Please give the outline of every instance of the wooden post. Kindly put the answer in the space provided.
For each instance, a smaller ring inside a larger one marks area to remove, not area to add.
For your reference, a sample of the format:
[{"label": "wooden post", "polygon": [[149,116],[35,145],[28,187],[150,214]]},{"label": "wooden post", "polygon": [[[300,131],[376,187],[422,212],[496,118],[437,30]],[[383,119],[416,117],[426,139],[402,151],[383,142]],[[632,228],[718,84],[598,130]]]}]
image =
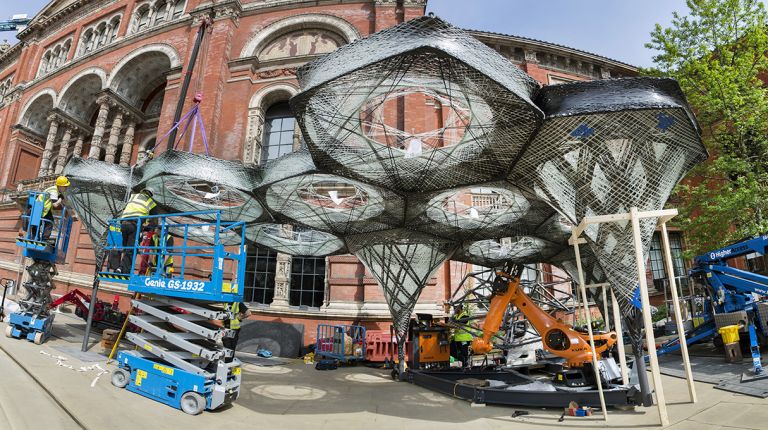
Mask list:
[{"label": "wooden post", "polygon": [[591,324],[591,315],[588,308],[588,301],[586,293],[586,289],[580,256],[579,245],[579,238],[575,236],[572,236],[572,244],[574,247],[575,256],[579,281],[579,285],[584,308],[585,310],[590,344],[592,351],[592,361],[595,378],[597,384],[602,413],[605,421],[608,420],[607,408],[605,402],[600,374],[599,371],[593,332]]},{"label": "wooden post", "polygon": [[661,235],[665,264],[672,295],[673,306],[676,323],[687,382],[691,402],[696,403],[697,399],[694,384],[685,334],[684,326],[681,313],[671,253],[666,225],[666,223],[661,223]]},{"label": "wooden post", "polygon": [[642,307],[642,314],[644,323],[645,335],[650,363],[652,377],[656,394],[656,401],[662,426],[669,426],[669,419],[661,379],[653,329],[650,307],[648,289],[645,270],[645,264],[643,252],[638,211],[637,207],[630,208],[630,218],[632,225],[636,264],[638,273],[638,277]]},{"label": "wooden post", "polygon": [[629,384],[629,377],[624,344],[622,323],[621,320],[621,314],[615,294],[611,288],[611,297],[615,330],[617,335],[617,340],[620,364],[622,376],[622,382],[625,386]]},{"label": "wooden post", "polygon": [[607,291],[608,285],[606,282],[602,287],[603,314],[604,321],[605,325],[605,331],[611,331],[610,324],[610,319],[608,313]]}]

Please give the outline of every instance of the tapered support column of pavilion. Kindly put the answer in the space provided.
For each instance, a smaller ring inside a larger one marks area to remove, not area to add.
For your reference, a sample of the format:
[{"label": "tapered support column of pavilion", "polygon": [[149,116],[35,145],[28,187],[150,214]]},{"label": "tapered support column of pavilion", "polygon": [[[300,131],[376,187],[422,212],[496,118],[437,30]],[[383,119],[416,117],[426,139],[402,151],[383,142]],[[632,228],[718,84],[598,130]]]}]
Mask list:
[{"label": "tapered support column of pavilion", "polygon": [[347,246],[361,261],[382,287],[392,318],[398,346],[398,360],[397,377],[403,377],[405,369],[405,344],[411,316],[422,290],[436,271],[455,252],[455,245],[451,241],[402,229],[384,231],[347,236]]},{"label": "tapered support column of pavilion", "polygon": [[117,146],[122,126],[123,116],[123,112],[119,111],[115,114],[112,124],[108,141],[106,148],[106,153],[104,161],[108,163],[114,163],[116,155],[117,150]]},{"label": "tapered support column of pavilion", "polygon": [[124,167],[128,167],[130,162],[133,148],[134,141],[134,137],[136,124],[134,120],[129,120],[124,136],[119,164]]},{"label": "tapered support column of pavilion", "polygon": [[111,105],[112,105],[111,99],[107,96],[103,96],[96,100],[100,107],[96,121],[88,157],[90,159],[99,159],[101,154],[101,145],[105,128]]},{"label": "tapered support column of pavilion", "polygon": [[47,138],[43,153],[38,176],[43,176],[47,174],[49,169],[56,137],[58,132],[59,120],[55,115],[51,115],[47,118],[50,124]]},{"label": "tapered support column of pavilion", "polygon": [[58,154],[55,170],[55,174],[60,174],[63,170],[68,151],[73,130],[70,126],[67,126],[62,137]]},{"label": "tapered support column of pavilion", "polygon": [[76,142],[73,151],[73,155],[77,157],[82,157],[83,146],[84,144],[84,139],[82,134],[79,134],[76,139]]}]

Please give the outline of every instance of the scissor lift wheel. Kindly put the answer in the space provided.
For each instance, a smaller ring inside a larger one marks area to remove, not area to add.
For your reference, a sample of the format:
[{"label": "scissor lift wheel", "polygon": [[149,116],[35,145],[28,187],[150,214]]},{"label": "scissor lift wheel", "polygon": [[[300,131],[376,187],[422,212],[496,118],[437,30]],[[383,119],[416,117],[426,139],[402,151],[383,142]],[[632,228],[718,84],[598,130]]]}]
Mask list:
[{"label": "scissor lift wheel", "polygon": [[44,334],[43,332],[39,332],[35,334],[34,339],[34,343],[38,345],[42,344],[44,340]]},{"label": "scissor lift wheel", "polygon": [[119,388],[123,388],[127,386],[130,381],[130,373],[122,368],[117,368],[112,374],[111,381],[113,385]]},{"label": "scissor lift wheel", "polygon": [[206,401],[204,397],[198,393],[190,391],[185,393],[182,397],[180,402],[182,410],[186,413],[192,415],[198,415],[205,409],[206,405]]},{"label": "scissor lift wheel", "polygon": [[9,325],[8,325],[5,330],[5,336],[10,338],[14,336],[12,334],[13,330],[12,327]]}]

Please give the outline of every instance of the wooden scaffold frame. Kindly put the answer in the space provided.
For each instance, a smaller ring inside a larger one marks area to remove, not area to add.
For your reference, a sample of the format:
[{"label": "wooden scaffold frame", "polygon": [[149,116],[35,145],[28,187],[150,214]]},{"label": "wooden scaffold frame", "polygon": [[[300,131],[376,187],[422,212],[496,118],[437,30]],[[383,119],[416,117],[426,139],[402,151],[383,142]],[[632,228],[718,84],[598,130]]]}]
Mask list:
[{"label": "wooden scaffold frame", "polygon": [[[581,295],[586,317],[590,344],[594,352],[594,337],[591,325],[591,316],[589,312],[584,274],[582,269],[579,245],[587,242],[580,236],[589,225],[614,222],[631,221],[633,238],[645,334],[654,389],[656,393],[656,400],[661,426],[670,425],[661,378],[652,323],[644,257],[640,232],[640,218],[657,218],[660,229],[663,255],[669,283],[671,288],[674,313],[680,342],[685,374],[691,403],[695,403],[697,400],[691,368],[678,296],[666,223],[679,213],[676,209],[671,209],[640,212],[637,207],[632,207],[629,212],[616,214],[586,217],[573,229],[569,244],[574,247]],[[621,318],[615,294],[611,289],[611,298],[613,309],[614,326],[618,336],[619,351],[621,364],[622,381],[625,385],[629,380],[624,351]],[[608,419],[601,382],[598,372],[597,359],[593,354],[593,363],[604,420]],[[603,298],[606,299],[606,292],[603,288]]]}]

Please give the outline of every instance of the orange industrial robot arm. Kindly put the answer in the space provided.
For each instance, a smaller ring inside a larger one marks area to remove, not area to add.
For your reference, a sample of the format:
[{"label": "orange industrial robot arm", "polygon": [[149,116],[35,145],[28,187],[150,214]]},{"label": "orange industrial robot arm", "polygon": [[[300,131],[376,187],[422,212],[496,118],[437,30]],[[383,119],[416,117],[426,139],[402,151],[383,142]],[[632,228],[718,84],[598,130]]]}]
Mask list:
[{"label": "orange industrial robot arm", "polygon": [[[497,288],[492,296],[489,310],[483,325],[483,336],[473,339],[472,346],[473,354],[487,354],[492,348],[490,341],[492,337],[500,328],[506,309],[510,303],[516,306],[525,316],[541,336],[543,345],[546,350],[558,356],[566,359],[568,365],[572,367],[580,367],[592,360],[592,352],[588,336],[575,330],[570,326],[556,319],[537,306],[520,288],[520,276],[512,276],[503,272],[497,272],[497,282],[493,283],[495,288],[500,285],[499,279],[506,281],[506,288]],[[615,332],[594,335],[596,352],[601,354],[616,343]]]}]

